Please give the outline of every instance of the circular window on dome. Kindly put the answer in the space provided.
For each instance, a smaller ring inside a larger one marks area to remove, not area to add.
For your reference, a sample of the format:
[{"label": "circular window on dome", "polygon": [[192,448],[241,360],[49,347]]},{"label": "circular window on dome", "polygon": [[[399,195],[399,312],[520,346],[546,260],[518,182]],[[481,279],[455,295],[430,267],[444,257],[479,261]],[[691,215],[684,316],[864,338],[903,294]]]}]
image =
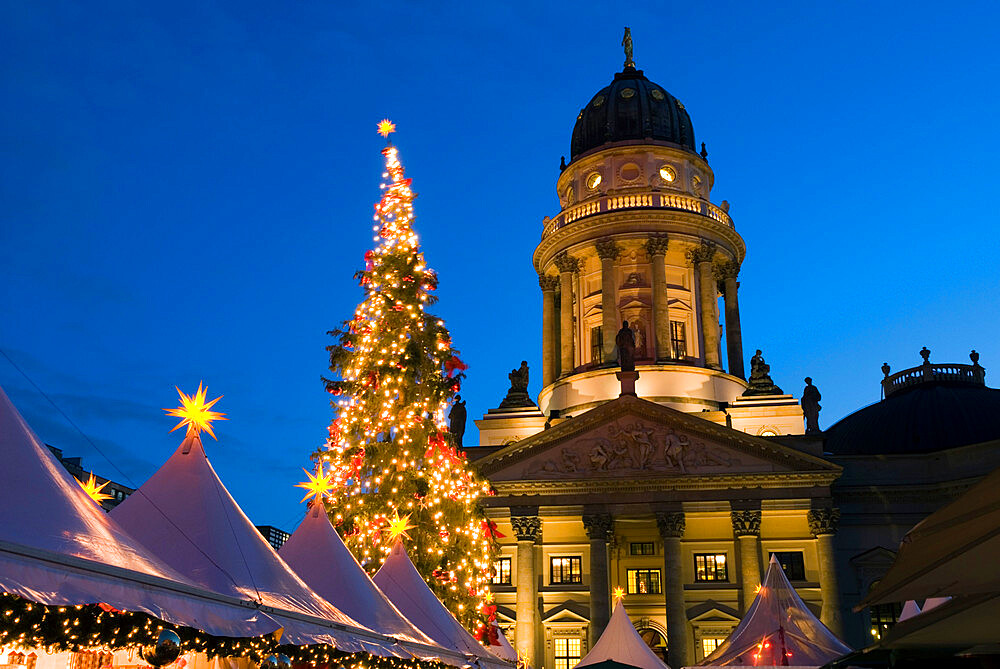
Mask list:
[{"label": "circular window on dome", "polygon": [[604,95],[599,95],[594,98],[592,105],[594,107],[600,107],[605,101]]},{"label": "circular window on dome", "polygon": [[632,98],[635,94],[635,88],[624,88],[620,93],[621,97],[625,99]]},{"label": "circular window on dome", "polygon": [[659,175],[661,179],[665,182],[669,183],[673,183],[676,179],[676,172],[672,166],[668,165],[662,165],[659,170]]},{"label": "circular window on dome", "polygon": [[663,92],[658,89],[653,88],[650,92],[650,96],[656,100],[661,101],[665,99]]},{"label": "circular window on dome", "polygon": [[641,177],[641,170],[637,164],[633,163],[627,163],[620,168],[619,175],[622,180],[626,182],[633,182],[637,180]]},{"label": "circular window on dome", "polygon": [[602,176],[596,172],[592,172],[587,176],[586,181],[586,185],[589,190],[594,190],[601,184],[602,180]]}]

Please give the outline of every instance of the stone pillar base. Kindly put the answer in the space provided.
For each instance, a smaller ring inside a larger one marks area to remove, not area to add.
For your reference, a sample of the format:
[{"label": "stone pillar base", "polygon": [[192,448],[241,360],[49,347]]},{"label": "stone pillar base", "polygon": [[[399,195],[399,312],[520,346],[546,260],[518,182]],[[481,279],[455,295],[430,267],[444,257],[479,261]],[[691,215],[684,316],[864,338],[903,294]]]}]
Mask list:
[{"label": "stone pillar base", "polygon": [[621,382],[621,389],[620,396],[636,396],[635,385],[639,375],[637,371],[621,371],[616,373],[616,378]]}]

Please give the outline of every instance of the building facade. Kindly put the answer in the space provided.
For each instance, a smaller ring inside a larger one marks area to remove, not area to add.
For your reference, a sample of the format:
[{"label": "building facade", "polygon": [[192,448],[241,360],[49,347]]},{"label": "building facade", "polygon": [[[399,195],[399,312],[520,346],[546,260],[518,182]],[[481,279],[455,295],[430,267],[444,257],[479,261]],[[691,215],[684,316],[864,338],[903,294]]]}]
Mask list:
[{"label": "building facade", "polygon": [[[855,647],[864,646],[899,614],[891,607],[854,613],[852,609],[891,563],[900,538],[909,528],[1000,463],[1000,392],[986,387],[977,355],[971,365],[925,365],[885,377],[886,399],[845,419],[824,433],[804,434],[802,406],[774,384],[759,350],[747,370],[739,322],[739,269],[748,251],[723,202],[710,202],[714,178],[704,145],[697,151],[691,120],[683,104],[636,69],[630,60],[581,110],[572,133],[570,162],[564,161],[556,184],[560,213],[545,219],[533,260],[542,296],[542,385],[537,402],[511,402],[517,369],[507,401],[477,421],[481,444],[467,452],[497,491],[485,501],[503,536],[493,584],[500,617],[519,652],[532,666],[568,669],[594,644],[610,617],[612,589],[623,589],[627,611],[644,638],[673,668],[696,663],[728,636],[754,598],[768,560],[775,555],[800,596],[832,631]],[[626,326],[636,346],[635,388],[622,380],[615,341]],[[980,406],[981,429],[957,438],[941,438],[971,404]],[[921,446],[900,442],[908,424],[922,417],[946,428],[926,426]],[[942,389],[970,394],[957,404],[940,403]],[[897,426],[893,433],[879,432],[884,423]]]}]

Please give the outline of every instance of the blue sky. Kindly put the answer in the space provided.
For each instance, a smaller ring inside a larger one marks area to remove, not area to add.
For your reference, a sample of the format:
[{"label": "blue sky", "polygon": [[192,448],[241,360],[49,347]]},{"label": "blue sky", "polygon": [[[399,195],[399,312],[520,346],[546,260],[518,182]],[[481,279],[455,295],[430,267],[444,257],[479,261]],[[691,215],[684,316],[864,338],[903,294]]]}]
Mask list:
[{"label": "blue sky", "polygon": [[[0,345],[131,479],[140,484],[180,441],[161,408],[175,405],[174,384],[191,392],[202,379],[230,417],[207,448],[215,468],[254,521],[293,529],[302,513],[295,484],[333,414],[319,379],[326,370],[326,332],[351,315],[362,294],[352,279],[371,243],[371,214],[382,170],[375,122],[387,115],[398,123],[396,143],[418,196],[416,224],[428,263],[440,274],[438,314],[444,317],[467,364],[470,420],[500,403],[510,369],[527,358],[538,393],[540,297],[530,260],[544,216],[556,213],[555,181],[577,112],[621,68],[621,27],[632,26],[637,66],[685,103],[717,177],[712,200],[726,199],[747,247],[740,296],[745,348],[763,348],[776,382],[798,396],[808,374],[824,394],[822,426],[878,399],[882,361],[898,369],[919,363],[920,346],[932,348],[932,360],[963,362],[974,347],[988,370],[999,368],[996,240],[1000,101],[995,3],[639,3],[623,10],[612,3],[10,2],[0,4],[0,143],[0,264]],[[84,459],[97,473],[123,478],[0,357],[0,382],[44,440]]]}]

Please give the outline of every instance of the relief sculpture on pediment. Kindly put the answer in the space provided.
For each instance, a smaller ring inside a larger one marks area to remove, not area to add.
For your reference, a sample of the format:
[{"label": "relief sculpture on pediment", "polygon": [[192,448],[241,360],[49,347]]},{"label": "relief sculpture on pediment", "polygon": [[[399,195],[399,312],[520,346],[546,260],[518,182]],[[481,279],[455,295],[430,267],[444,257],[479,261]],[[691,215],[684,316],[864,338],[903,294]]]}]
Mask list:
[{"label": "relief sculpture on pediment", "polygon": [[671,427],[651,425],[637,420],[612,423],[589,435],[579,438],[576,442],[549,453],[541,464],[541,471],[552,476],[567,474],[603,476],[628,473],[649,474],[684,474],[720,471],[742,464],[738,455],[719,446],[706,443]]}]

